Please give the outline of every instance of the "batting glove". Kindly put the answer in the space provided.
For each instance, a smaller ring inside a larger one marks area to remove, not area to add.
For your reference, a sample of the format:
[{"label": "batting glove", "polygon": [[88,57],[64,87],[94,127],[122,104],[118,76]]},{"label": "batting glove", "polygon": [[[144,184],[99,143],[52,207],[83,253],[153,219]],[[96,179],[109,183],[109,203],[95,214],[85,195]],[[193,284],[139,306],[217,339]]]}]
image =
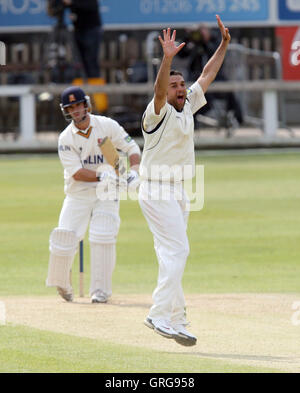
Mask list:
[{"label": "batting glove", "polygon": [[127,175],[127,179],[128,191],[137,191],[138,187],[139,187],[140,181],[139,174],[134,170],[130,170]]},{"label": "batting glove", "polygon": [[124,185],[119,183],[122,183],[122,179],[121,179],[113,172],[103,172],[99,173],[98,178],[99,182],[96,188],[96,193],[97,197],[101,200],[114,200],[118,199],[120,190],[120,188],[124,189]]}]

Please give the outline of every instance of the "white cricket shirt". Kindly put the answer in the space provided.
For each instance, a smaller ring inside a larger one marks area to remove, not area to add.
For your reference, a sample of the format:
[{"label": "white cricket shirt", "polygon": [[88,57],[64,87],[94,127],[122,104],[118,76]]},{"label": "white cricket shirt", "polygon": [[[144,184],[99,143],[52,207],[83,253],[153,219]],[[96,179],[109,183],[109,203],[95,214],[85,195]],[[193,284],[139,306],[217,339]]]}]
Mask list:
[{"label": "white cricket shirt", "polygon": [[79,169],[84,168],[96,171],[102,165],[107,163],[98,144],[105,136],[109,137],[116,148],[129,155],[137,153],[140,154],[140,150],[138,146],[118,123],[112,119],[102,116],[98,116],[90,114],[90,124],[86,131],[79,130],[72,121],[59,136],[58,145],[58,151],[59,157],[64,168],[65,193],[71,195],[80,194],[86,190],[96,189],[97,182],[87,182],[77,181],[72,177]]},{"label": "white cricket shirt", "polygon": [[143,134],[145,142],[140,167],[140,177],[145,180],[180,181],[190,179],[195,175],[194,130],[194,123],[193,114],[206,104],[206,100],[202,89],[199,83],[195,82],[187,91],[187,98],[183,109],[180,113],[171,105],[166,103],[158,116],[155,112],[154,105],[154,97],[147,107],[143,117],[142,124]]}]

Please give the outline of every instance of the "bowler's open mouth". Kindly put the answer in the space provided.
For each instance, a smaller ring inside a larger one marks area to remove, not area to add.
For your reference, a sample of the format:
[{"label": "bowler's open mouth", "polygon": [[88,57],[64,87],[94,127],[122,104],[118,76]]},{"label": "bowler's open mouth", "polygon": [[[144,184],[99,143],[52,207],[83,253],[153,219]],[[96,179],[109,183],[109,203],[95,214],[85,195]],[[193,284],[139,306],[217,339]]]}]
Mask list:
[{"label": "bowler's open mouth", "polygon": [[183,95],[178,95],[177,97],[177,101],[181,103],[184,102],[185,98],[185,96]]}]

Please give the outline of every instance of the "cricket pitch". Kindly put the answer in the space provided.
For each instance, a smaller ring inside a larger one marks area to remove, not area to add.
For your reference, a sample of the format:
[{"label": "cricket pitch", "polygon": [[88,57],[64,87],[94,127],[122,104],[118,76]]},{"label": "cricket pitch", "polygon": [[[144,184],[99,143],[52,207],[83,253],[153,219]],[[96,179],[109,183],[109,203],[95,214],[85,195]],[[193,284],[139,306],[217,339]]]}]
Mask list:
[{"label": "cricket pitch", "polygon": [[147,348],[151,350],[193,355],[197,357],[223,360],[236,364],[271,368],[286,372],[300,372],[300,357],[297,343],[299,339],[300,325],[295,323],[295,311],[292,306],[300,300],[296,295],[264,294],[225,294],[191,295],[186,296],[188,319],[191,323],[189,328],[198,338],[198,344],[193,347],[184,347],[177,344],[172,340],[165,339],[143,325],[144,320],[151,305],[151,296],[139,295],[122,295],[114,294],[107,304],[91,304],[89,298],[75,298],[74,303],[67,303],[58,297],[9,297],[0,299],[5,303],[7,323],[26,326],[54,332],[95,339],[105,340],[109,342]]}]

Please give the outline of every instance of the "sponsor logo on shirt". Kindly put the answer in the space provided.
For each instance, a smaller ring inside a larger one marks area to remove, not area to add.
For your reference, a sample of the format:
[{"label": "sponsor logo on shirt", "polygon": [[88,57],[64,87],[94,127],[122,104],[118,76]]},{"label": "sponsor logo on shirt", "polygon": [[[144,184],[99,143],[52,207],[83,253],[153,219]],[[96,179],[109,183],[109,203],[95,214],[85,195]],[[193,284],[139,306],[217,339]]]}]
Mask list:
[{"label": "sponsor logo on shirt", "polygon": [[67,145],[59,145],[59,151],[71,151],[71,147]]},{"label": "sponsor logo on shirt", "polygon": [[97,165],[101,163],[103,163],[104,157],[103,159],[103,155],[99,155],[99,154],[97,155],[91,155],[87,157],[87,158],[83,160],[83,164],[87,165],[88,164],[94,165],[97,164]]}]

